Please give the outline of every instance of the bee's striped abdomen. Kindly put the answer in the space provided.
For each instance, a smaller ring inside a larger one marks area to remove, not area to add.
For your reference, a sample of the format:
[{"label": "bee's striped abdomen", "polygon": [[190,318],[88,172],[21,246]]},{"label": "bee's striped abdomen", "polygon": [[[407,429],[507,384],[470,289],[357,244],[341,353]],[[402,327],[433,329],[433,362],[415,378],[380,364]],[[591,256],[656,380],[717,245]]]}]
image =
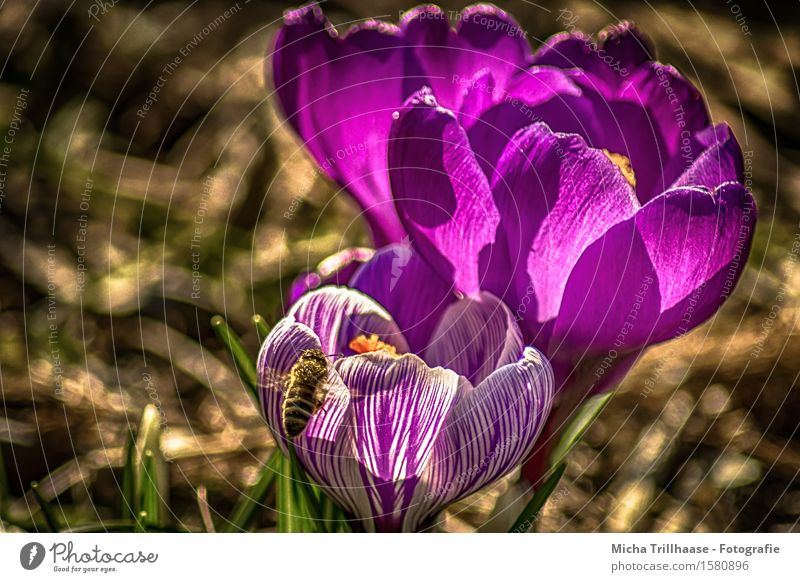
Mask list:
[{"label": "bee's striped abdomen", "polygon": [[301,434],[305,429],[311,417],[320,407],[323,403],[323,399],[319,396],[321,385],[325,381],[328,370],[328,364],[325,356],[319,349],[308,349],[303,352],[290,371],[286,387],[282,409],[282,420],[285,433],[289,439],[293,439]]}]

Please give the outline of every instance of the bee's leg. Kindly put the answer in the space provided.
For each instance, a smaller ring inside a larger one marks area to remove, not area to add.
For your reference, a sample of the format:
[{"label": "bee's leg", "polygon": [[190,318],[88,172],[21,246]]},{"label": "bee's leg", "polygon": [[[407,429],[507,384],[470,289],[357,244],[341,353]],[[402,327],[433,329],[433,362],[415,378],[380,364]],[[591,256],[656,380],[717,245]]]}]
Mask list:
[{"label": "bee's leg", "polygon": [[316,411],[320,414],[324,414],[324,409],[323,407],[329,391],[329,385],[324,381],[321,385],[316,388],[314,395],[314,399]]}]

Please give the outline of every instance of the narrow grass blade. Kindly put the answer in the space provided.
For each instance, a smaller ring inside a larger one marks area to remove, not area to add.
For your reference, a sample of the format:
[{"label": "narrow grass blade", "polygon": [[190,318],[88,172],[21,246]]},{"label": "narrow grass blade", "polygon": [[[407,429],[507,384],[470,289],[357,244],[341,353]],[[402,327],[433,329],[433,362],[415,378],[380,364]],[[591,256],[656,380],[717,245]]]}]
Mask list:
[{"label": "narrow grass blade", "polygon": [[295,494],[295,489],[292,476],[291,463],[290,459],[282,455],[281,458],[282,461],[278,476],[278,485],[276,493],[277,507],[277,530],[281,533],[287,533],[300,532],[304,531],[304,527],[303,520],[300,515],[301,509]]},{"label": "narrow grass blade", "polygon": [[63,529],[61,533],[103,533],[107,532],[134,533],[150,532],[167,533],[193,533],[185,528],[160,528],[152,526],[145,528],[141,522],[132,520],[120,520],[113,519],[109,520],[87,523],[67,529]]},{"label": "narrow grass blade", "polygon": [[222,532],[228,533],[246,530],[275,482],[283,464],[283,455],[280,450],[276,450],[264,466],[257,480],[244,495],[240,496],[235,505],[229,519],[222,528]]},{"label": "narrow grass blade", "polygon": [[203,523],[204,528],[207,533],[215,533],[215,528],[208,499],[207,489],[204,485],[200,485],[197,490],[197,499],[199,512]]},{"label": "narrow grass blade", "polygon": [[136,476],[135,462],[136,454],[136,440],[135,433],[131,431],[128,438],[125,449],[125,457],[121,480],[121,492],[119,514],[121,519],[126,520],[135,520],[137,514],[139,509],[135,493],[136,488],[135,484]]},{"label": "narrow grass blade", "polygon": [[349,523],[342,509],[328,496],[322,493],[320,503],[323,516],[321,522],[324,526],[324,530],[329,533],[335,533],[339,532],[343,533],[352,531]]},{"label": "narrow grass blade", "polygon": [[[143,522],[145,526],[160,526],[166,504],[168,471],[160,449],[161,421],[160,413],[154,405],[148,404],[143,411],[141,422],[136,441],[134,465],[135,469],[135,505],[140,515],[143,511],[146,516]],[[141,517],[136,521],[142,521]]]},{"label": "narrow grass blade", "polygon": [[148,515],[146,511],[142,510],[137,514],[137,518],[134,529],[134,533],[148,533],[145,525],[148,519]]},{"label": "narrow grass blade", "polygon": [[550,459],[550,465],[551,469],[563,463],[571,450],[580,440],[588,428],[600,414],[613,395],[613,393],[609,393],[590,398],[576,411],[563,432],[559,441],[553,449]]},{"label": "narrow grass blade", "polygon": [[39,489],[39,485],[38,482],[31,482],[31,490],[44,517],[48,528],[52,532],[57,532],[61,529],[54,511],[49,502],[45,500]]},{"label": "narrow grass blade", "polygon": [[512,527],[508,533],[524,533],[530,530],[536,520],[541,509],[553,492],[564,472],[567,464],[561,464],[534,494],[531,500],[522,511]]},{"label": "narrow grass blade", "polygon": [[161,515],[161,496],[159,490],[159,482],[157,464],[155,454],[150,450],[146,450],[143,458],[142,469],[140,484],[140,506],[145,515],[143,518],[143,523],[146,527],[151,526],[159,526]]},{"label": "narrow grass blade", "polygon": [[342,529],[342,524],[347,526],[344,514],[338,506],[317,486],[310,480],[298,459],[294,447],[290,443],[289,448],[289,455],[296,498],[304,519],[304,530],[333,533]]},{"label": "narrow grass blade", "polygon": [[256,329],[259,341],[259,344],[262,344],[265,339],[270,331],[269,327],[264,318],[260,314],[255,314],[251,319]]},{"label": "narrow grass blade", "polygon": [[[293,444],[289,443],[289,457],[296,498],[297,498],[302,511],[303,516],[313,519],[318,523],[323,516],[323,514],[320,502],[321,493],[317,487],[311,483],[308,477],[298,459]],[[307,527],[311,526],[313,522],[308,522]],[[311,529],[317,529],[312,526]]]},{"label": "narrow grass blade", "polygon": [[234,360],[235,367],[240,377],[248,388],[253,396],[258,400],[256,366],[253,360],[247,352],[239,337],[233,332],[227,324],[222,316],[217,315],[211,318],[211,325],[217,337],[230,352]]}]

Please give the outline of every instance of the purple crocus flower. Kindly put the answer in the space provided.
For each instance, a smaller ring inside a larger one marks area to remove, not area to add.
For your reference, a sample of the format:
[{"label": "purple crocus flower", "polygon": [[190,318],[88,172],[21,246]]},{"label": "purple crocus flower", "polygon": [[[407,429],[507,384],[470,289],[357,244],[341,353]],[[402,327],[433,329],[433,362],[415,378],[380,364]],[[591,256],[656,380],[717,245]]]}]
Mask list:
[{"label": "purple crocus flower", "polygon": [[743,184],[741,149],[727,124],[712,125],[700,92],[672,67],[655,62],[650,41],[628,22],[607,28],[594,40],[581,33],[558,34],[532,55],[524,34],[512,18],[492,5],[466,8],[454,30],[441,10],[431,5],[409,11],[397,26],[370,20],[339,37],[315,4],[288,13],[272,59],[276,91],[289,120],[319,161],[354,143],[369,144],[361,153],[332,165],[328,172],[362,204],[378,242],[410,240],[413,253],[430,266],[432,277],[406,284],[415,299],[402,309],[414,326],[425,327],[428,304],[415,300],[421,286],[442,290],[431,305],[440,306],[487,289],[504,300],[518,318],[525,341],[540,348],[552,360],[562,400],[570,392],[571,407],[589,393],[613,387],[646,346],[686,333],[715,313],[734,287],[747,259],[755,223],[755,202]]},{"label": "purple crocus flower", "polygon": [[[262,346],[258,362],[260,392],[265,418],[279,445],[286,451],[286,438],[280,417],[286,376],[306,349],[317,349],[329,355],[326,400],[293,443],[299,459],[310,476],[371,531],[414,531],[424,527],[442,508],[496,480],[518,465],[531,452],[550,410],[554,389],[551,367],[536,349],[524,347],[520,332],[509,309],[489,292],[448,304],[433,327],[411,328],[406,335],[388,311],[367,295],[351,289],[330,286],[306,293],[273,329]],[[360,274],[363,284],[390,285],[392,264],[385,253]],[[412,270],[428,268],[414,258],[406,266]],[[413,345],[426,345],[425,351],[415,351]],[[364,351],[370,343],[376,351]]]}]

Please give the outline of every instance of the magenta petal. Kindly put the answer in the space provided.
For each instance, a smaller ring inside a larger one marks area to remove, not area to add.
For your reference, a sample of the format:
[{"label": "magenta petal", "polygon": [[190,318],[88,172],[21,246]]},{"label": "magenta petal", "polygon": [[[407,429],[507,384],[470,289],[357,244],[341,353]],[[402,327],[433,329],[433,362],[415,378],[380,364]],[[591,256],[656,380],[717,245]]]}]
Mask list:
[{"label": "magenta petal", "polygon": [[400,354],[408,351],[408,346],[404,337],[397,325],[386,310],[369,297],[351,289],[340,287],[324,287],[304,295],[296,302],[287,315],[312,329],[319,338],[323,352],[334,358],[355,353],[347,346],[351,341],[361,335],[378,335],[381,340],[394,346]]},{"label": "magenta petal", "polygon": [[[715,313],[730,294],[746,264],[756,221],[755,201],[744,185],[729,182],[718,187],[712,194],[694,189],[677,189],[669,191],[641,216],[635,219],[659,278],[662,314],[658,322],[658,332],[652,341],[662,341],[682,334],[698,325]],[[664,229],[665,224],[671,225],[669,229]]]},{"label": "magenta petal", "polygon": [[712,190],[724,182],[735,181],[741,181],[743,177],[743,161],[741,149],[733,133],[726,124],[721,124],[714,127],[710,127],[698,133],[694,138],[701,144],[707,141],[711,142],[675,182],[671,187],[692,186],[702,186]]},{"label": "magenta petal", "polygon": [[[650,39],[629,20],[623,21],[606,27],[597,35],[606,56],[611,57],[611,64],[608,59],[604,60],[609,68],[613,68],[615,60],[625,69],[625,72],[629,72],[646,61],[652,61],[655,55],[655,50]],[[602,59],[605,55],[600,55]],[[619,73],[624,76],[623,72]]]},{"label": "magenta petal", "polygon": [[479,70],[489,69],[497,86],[502,88],[515,73],[526,65],[531,55],[529,45],[524,32],[512,17],[497,7],[486,5],[475,5],[464,9],[459,16],[456,30],[451,28],[446,14],[438,6],[426,5],[408,11],[404,16],[401,26],[409,43],[414,45],[415,54],[429,78],[429,84],[442,103],[454,110],[460,109],[461,82],[471,79]]},{"label": "magenta petal", "polygon": [[705,190],[686,188],[671,190],[647,204],[633,217],[612,228],[584,252],[569,277],[552,339],[550,352],[556,360],[605,357],[612,351],[617,354],[636,353],[647,345],[675,337],[685,333],[711,316],[727,298],[745,265],[755,224],[755,206],[752,197],[742,185],[727,182],[712,194]]},{"label": "magenta petal", "polygon": [[443,279],[407,244],[395,244],[383,248],[354,274],[349,286],[371,297],[390,313],[395,314],[395,320],[413,353],[422,354],[430,342],[432,333],[447,308],[455,299],[453,285]]},{"label": "magenta petal", "polygon": [[[533,62],[538,65],[547,65],[563,68],[580,68],[593,74],[612,85],[629,75],[640,65],[653,59],[655,53],[650,40],[629,21],[624,21],[615,25],[611,25],[600,32],[596,40],[586,34],[579,32],[557,34],[546,41],[533,57]],[[565,10],[561,15],[568,23],[572,17],[571,11]]]},{"label": "magenta petal", "polygon": [[559,311],[565,286],[574,266],[585,249],[614,225],[632,216],[638,210],[638,203],[632,190],[619,170],[602,151],[588,147],[581,137],[573,134],[556,134],[543,124],[535,124],[519,132],[509,144],[498,165],[493,184],[495,200],[502,217],[500,235],[507,246],[511,272],[516,273],[511,285],[503,289],[491,289],[494,293],[504,297],[507,304],[525,320],[529,339],[539,331],[541,325],[555,318]]},{"label": "magenta petal", "polygon": [[623,82],[617,99],[628,101],[646,109],[652,115],[653,127],[640,128],[640,131],[657,131],[662,138],[666,148],[666,155],[672,157],[681,155],[681,147],[685,145],[685,138],[709,126],[709,119],[704,100],[699,91],[672,66],[652,62],[640,67]]},{"label": "magenta petal", "polygon": [[480,71],[471,79],[465,80],[461,83],[464,87],[461,96],[461,105],[458,114],[458,121],[465,130],[469,130],[478,120],[481,114],[495,104],[499,93],[491,71],[485,69]]},{"label": "magenta petal", "polygon": [[393,125],[389,150],[390,177],[397,210],[416,248],[436,271],[443,273],[443,278],[454,281],[456,288],[464,294],[475,294],[480,290],[479,256],[494,240],[499,218],[492,199],[489,185],[470,148],[466,135],[451,112],[438,106],[430,92],[422,91],[411,97]]},{"label": "magenta petal", "polygon": [[286,13],[272,57],[275,88],[286,117],[324,170],[343,187],[350,191],[361,206],[379,244],[402,239],[402,229],[391,208],[391,199],[386,172],[386,142],[391,122],[391,113],[412,89],[406,88],[417,78],[415,89],[426,83],[420,71],[414,69],[412,59],[397,28],[382,23],[368,22],[352,30],[344,37],[339,37],[316,3]]},{"label": "magenta petal", "polygon": [[603,124],[597,113],[598,98],[591,86],[591,79],[586,82],[590,89],[584,89],[577,81],[586,75],[579,71],[567,71],[547,66],[537,66],[530,68],[514,77],[506,92],[495,106],[487,109],[481,114],[479,120],[469,126],[469,139],[478,160],[486,175],[491,177],[495,171],[497,162],[505,147],[516,132],[522,128],[537,122],[547,123],[554,131],[577,133],[591,141],[603,136]]},{"label": "magenta petal", "polygon": [[593,39],[587,34],[580,31],[573,32],[560,32],[548,38],[534,54],[532,60],[534,64],[554,67],[563,69],[574,68],[586,69],[594,66],[594,59],[592,55],[592,49]]},{"label": "magenta petal", "polygon": [[[641,66],[623,82],[612,106],[614,117],[622,131],[608,131],[607,148],[630,158],[637,180],[637,194],[643,204],[659,195],[675,180],[685,167],[687,158],[691,159],[694,134],[708,127],[710,122],[704,101],[700,92],[673,67],[659,63],[650,62]],[[636,127],[635,131],[630,131],[629,126]]]},{"label": "magenta petal", "polygon": [[286,13],[272,56],[273,76],[277,94],[286,117],[325,172],[341,186],[351,193],[362,208],[378,246],[401,240],[404,234],[392,207],[386,171],[386,146],[392,113],[414,92],[427,85],[433,85],[446,105],[455,111],[459,109],[464,80],[470,80],[477,72],[489,68],[498,87],[503,88],[514,73],[525,66],[530,57],[530,50],[524,32],[509,15],[495,7],[479,5],[463,10],[456,30],[451,28],[445,14],[432,5],[407,12],[399,27],[382,22],[368,21],[340,36],[324,16],[318,4],[314,3]]},{"label": "magenta petal", "polygon": [[477,298],[466,298],[451,304],[441,319],[431,342],[424,355],[425,361],[431,366],[441,366],[455,371],[475,384],[479,383],[495,370],[519,359],[523,349],[522,335],[516,322],[515,317],[504,303],[490,293],[482,292]]}]

